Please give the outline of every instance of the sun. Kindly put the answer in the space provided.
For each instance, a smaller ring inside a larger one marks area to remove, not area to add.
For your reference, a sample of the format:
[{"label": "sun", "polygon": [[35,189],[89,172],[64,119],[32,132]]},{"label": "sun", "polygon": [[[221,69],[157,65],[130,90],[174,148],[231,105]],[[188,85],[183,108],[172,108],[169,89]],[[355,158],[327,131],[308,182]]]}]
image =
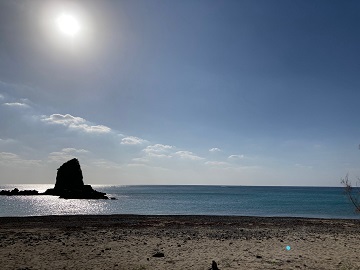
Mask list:
[{"label": "sun", "polygon": [[61,13],[56,19],[56,24],[60,31],[67,36],[73,37],[77,35],[81,29],[80,23],[79,22],[76,17],[70,14],[66,13]]}]

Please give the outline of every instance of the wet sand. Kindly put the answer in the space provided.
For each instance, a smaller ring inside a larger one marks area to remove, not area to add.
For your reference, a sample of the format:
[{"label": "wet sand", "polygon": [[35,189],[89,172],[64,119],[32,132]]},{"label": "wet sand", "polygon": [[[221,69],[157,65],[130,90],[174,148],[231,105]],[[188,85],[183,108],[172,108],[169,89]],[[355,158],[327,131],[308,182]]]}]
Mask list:
[{"label": "wet sand", "polygon": [[[109,216],[61,216],[0,218],[0,269],[124,269],[128,270],[163,269],[209,269],[213,260],[217,262],[219,269],[223,270],[228,269],[339,269],[343,270],[360,269],[360,220],[339,220],[287,218],[235,217],[205,216],[156,216],[113,215]],[[164,257],[152,257],[157,253],[162,253]],[[285,249],[290,246],[290,250]]]}]

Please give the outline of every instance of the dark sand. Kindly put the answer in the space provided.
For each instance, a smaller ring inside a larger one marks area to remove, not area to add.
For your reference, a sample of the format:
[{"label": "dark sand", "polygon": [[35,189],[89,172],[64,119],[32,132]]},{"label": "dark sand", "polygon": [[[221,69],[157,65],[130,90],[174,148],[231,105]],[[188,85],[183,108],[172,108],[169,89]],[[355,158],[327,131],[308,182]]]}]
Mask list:
[{"label": "dark sand", "polygon": [[[154,216],[113,215],[109,216],[59,216],[37,217],[0,217],[0,269],[127,269],[131,270],[160,269],[210,269],[212,260],[217,261],[219,269],[339,269],[343,270],[360,269],[360,220],[339,220],[288,218],[193,216]],[[152,257],[157,252],[163,253],[164,257]],[[292,249],[286,250],[288,244]]]}]

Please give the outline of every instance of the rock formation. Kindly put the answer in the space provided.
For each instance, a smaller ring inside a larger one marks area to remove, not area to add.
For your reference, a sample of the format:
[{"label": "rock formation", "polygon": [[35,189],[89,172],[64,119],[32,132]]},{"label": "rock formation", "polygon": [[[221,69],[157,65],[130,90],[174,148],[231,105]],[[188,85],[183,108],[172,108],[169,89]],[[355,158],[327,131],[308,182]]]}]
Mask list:
[{"label": "rock formation", "polygon": [[82,171],[79,162],[76,158],[74,158],[66,162],[57,169],[57,173],[55,186],[54,189],[57,190],[61,190],[65,189],[68,190],[77,189],[81,189],[84,185]]},{"label": "rock formation", "polygon": [[56,179],[55,188],[46,190],[44,194],[47,195],[56,195],[66,199],[108,199],[105,193],[99,192],[95,190],[89,185],[84,185],[82,171],[78,160],[75,158],[68,161],[58,168]]},{"label": "rock formation", "polygon": [[2,190],[0,191],[0,195],[14,196],[19,195],[27,195],[25,196],[32,195],[39,195],[39,192],[36,190],[20,190],[20,191],[16,188],[14,188],[14,189],[10,191],[11,190]]},{"label": "rock formation", "polygon": [[[58,168],[56,179],[55,187],[47,190],[43,193],[39,193],[38,191],[34,190],[25,190],[19,191],[16,187],[12,190],[1,190],[0,195],[12,196],[21,195],[51,195],[60,196],[60,198],[71,199],[109,199],[106,195],[106,193],[99,192],[95,190],[89,185],[84,185],[82,171],[78,160],[75,158],[68,161]],[[116,199],[115,197],[110,199]]]}]

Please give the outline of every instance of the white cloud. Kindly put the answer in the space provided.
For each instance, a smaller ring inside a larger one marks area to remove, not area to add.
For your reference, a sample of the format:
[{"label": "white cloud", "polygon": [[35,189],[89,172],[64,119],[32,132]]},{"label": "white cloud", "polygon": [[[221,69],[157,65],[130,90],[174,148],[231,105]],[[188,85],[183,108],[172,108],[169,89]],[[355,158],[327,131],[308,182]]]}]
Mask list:
[{"label": "white cloud", "polygon": [[78,153],[89,153],[89,151],[84,149],[67,148],[64,148],[63,147],[62,152],[71,153],[69,152]]},{"label": "white cloud", "polygon": [[231,155],[227,158],[232,159],[241,159],[245,157],[244,155]]},{"label": "white cloud", "polygon": [[142,150],[147,153],[166,153],[170,151],[170,150],[174,148],[174,147],[170,145],[156,144],[155,145],[151,145]]},{"label": "white cloud", "polygon": [[103,125],[99,125],[91,126],[84,124],[77,127],[78,129],[82,129],[86,132],[91,133],[107,133],[111,132],[111,128],[108,127]]},{"label": "white cloud", "polygon": [[225,162],[217,161],[209,161],[205,162],[206,165],[213,166],[229,166],[229,163]]},{"label": "white cloud", "polygon": [[[166,159],[170,161],[173,160],[174,162],[174,158],[188,160],[204,160],[204,158],[198,156],[193,153],[194,152],[188,151],[176,151],[176,147],[169,145],[160,144],[156,144],[154,145],[150,145],[148,146],[144,149],[141,151],[145,154],[141,157],[131,159],[135,162],[145,163],[154,162],[162,162]],[[165,164],[169,165],[173,163],[171,163],[165,162],[167,163],[162,163]]]},{"label": "white cloud", "polygon": [[132,161],[136,163],[146,163],[150,161],[148,157],[140,157],[138,158],[133,158]]},{"label": "white cloud", "polygon": [[64,115],[60,114],[53,114],[48,117],[44,116],[43,116],[41,120],[46,123],[62,125],[68,127],[69,129],[73,129],[78,130],[89,133],[107,133],[111,132],[111,128],[108,127],[103,125],[91,125],[93,124],[80,117],[76,117],[69,114]]},{"label": "white cloud", "polygon": [[13,102],[11,103],[4,103],[2,104],[9,107],[20,108],[29,108],[31,107],[27,104],[19,102]]},{"label": "white cloud", "polygon": [[123,167],[119,164],[115,162],[110,161],[105,159],[96,159],[91,162],[91,165],[102,168],[107,169],[119,169]]},{"label": "white cloud", "polygon": [[78,125],[86,122],[85,119],[84,119],[80,117],[75,117],[69,114],[64,115],[60,114],[52,114],[47,118],[43,118],[43,121],[52,123],[57,124],[61,124],[66,126],[71,125]]},{"label": "white cloud", "polygon": [[4,100],[5,98],[1,93],[0,96],[0,100]]},{"label": "white cloud", "polygon": [[148,153],[146,154],[150,157],[161,158],[172,158],[172,155],[163,154],[153,153]]},{"label": "white cloud", "polygon": [[148,146],[144,149],[141,151],[144,153],[142,157],[134,158],[131,160],[137,163],[139,162],[142,163],[148,163],[148,162],[157,160],[162,159],[170,159],[173,157],[171,151],[174,147],[170,145],[158,144],[154,144],[156,145],[150,145]]},{"label": "white cloud", "polygon": [[5,152],[0,152],[0,156],[1,160],[9,160],[14,159],[18,157],[16,154]]},{"label": "white cloud", "polygon": [[0,152],[0,164],[8,166],[13,166],[17,167],[22,166],[37,166],[41,165],[41,161],[39,160],[33,160],[25,159],[16,154],[8,152]]},{"label": "white cloud", "polygon": [[121,140],[121,144],[126,145],[138,145],[142,144],[147,143],[147,141],[143,139],[137,137],[131,136],[127,136],[129,137],[126,137]]},{"label": "white cloud", "polygon": [[176,155],[183,159],[196,160],[203,160],[204,158],[197,156],[193,153],[189,151],[178,151],[174,154]]},{"label": "white cloud", "polygon": [[61,151],[57,152],[53,152],[49,153],[48,158],[48,159],[50,162],[54,162],[61,163],[69,160],[79,155],[82,156],[89,153],[90,152],[84,149],[67,148],[63,148]]},{"label": "white cloud", "polygon": [[126,167],[132,169],[146,169],[147,172],[151,172],[151,175],[153,175],[153,172],[160,172],[158,171],[164,172],[168,172],[169,170],[169,169],[162,167],[155,166],[151,166],[146,164],[132,163],[128,164],[127,163]]},{"label": "white cloud", "polygon": [[222,150],[218,148],[212,148],[208,150],[211,152],[219,152]]}]

